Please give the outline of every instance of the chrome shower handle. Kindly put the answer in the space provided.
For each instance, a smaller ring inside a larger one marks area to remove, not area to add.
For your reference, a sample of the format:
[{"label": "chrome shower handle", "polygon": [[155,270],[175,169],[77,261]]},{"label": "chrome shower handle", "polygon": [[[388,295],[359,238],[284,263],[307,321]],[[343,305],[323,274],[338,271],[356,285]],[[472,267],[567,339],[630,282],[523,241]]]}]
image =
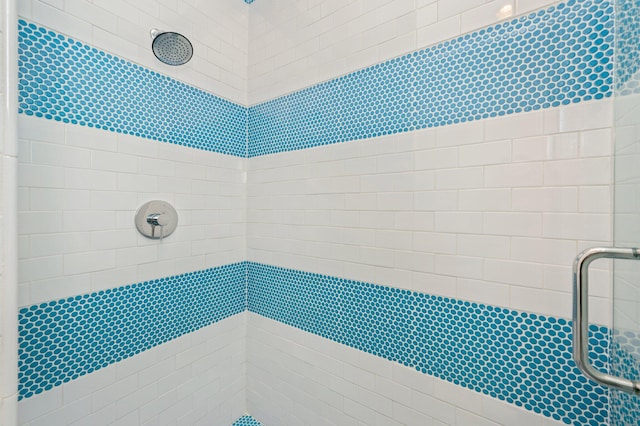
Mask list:
[{"label": "chrome shower handle", "polygon": [[593,261],[601,258],[635,260],[640,260],[640,253],[637,248],[621,248],[602,247],[587,249],[579,254],[576,258],[573,265],[573,358],[579,368],[586,377],[602,385],[640,396],[640,381],[629,380],[596,370],[589,361],[588,346],[588,315],[589,311],[588,304],[588,268]]},{"label": "chrome shower handle", "polygon": [[166,226],[170,221],[166,214],[164,215],[160,213],[152,213],[154,214],[149,214],[147,217],[147,223],[148,223],[155,226]]},{"label": "chrome shower handle", "polygon": [[160,213],[153,213],[148,215],[146,220],[149,225],[151,225],[152,233],[151,237],[155,239],[155,231],[156,227],[160,227],[160,240],[164,239],[163,238],[163,227],[169,224],[170,222],[168,215],[164,215]]}]

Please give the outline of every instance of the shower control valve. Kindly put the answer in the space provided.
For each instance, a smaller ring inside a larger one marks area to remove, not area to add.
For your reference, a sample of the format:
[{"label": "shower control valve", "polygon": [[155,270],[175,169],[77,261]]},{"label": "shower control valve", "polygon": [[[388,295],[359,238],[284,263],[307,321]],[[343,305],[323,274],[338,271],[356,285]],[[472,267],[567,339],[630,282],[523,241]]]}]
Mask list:
[{"label": "shower control valve", "polygon": [[139,232],[146,237],[153,239],[158,239],[162,240],[167,237],[176,229],[178,221],[178,216],[176,210],[167,202],[159,200],[154,200],[146,203],[137,210],[135,217],[135,225]]}]

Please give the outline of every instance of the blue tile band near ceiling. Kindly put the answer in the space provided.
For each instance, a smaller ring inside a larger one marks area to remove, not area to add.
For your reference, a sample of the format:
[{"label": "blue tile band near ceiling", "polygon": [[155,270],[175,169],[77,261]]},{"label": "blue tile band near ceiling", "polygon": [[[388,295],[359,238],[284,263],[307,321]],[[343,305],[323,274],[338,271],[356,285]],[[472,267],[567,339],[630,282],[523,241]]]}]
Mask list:
[{"label": "blue tile band near ceiling", "polygon": [[20,20],[18,25],[19,49],[19,113],[97,128],[200,149],[238,156],[246,157],[246,107],[234,103],[94,48],[42,27]]},{"label": "blue tile band near ceiling", "polygon": [[27,398],[181,336],[246,310],[246,261],[224,266],[112,289],[31,306],[20,310],[19,315],[19,399]]},{"label": "blue tile band near ceiling", "polygon": [[[349,346],[399,363],[566,423],[583,426],[605,424],[608,418],[608,391],[585,378],[572,361],[571,346],[571,323],[566,320],[366,283],[249,262],[248,273],[248,310],[253,312]],[[609,329],[602,327],[590,326],[590,339],[592,361],[597,368],[604,370],[608,368]]]},{"label": "blue tile band near ceiling", "polygon": [[232,426],[261,426],[263,425],[251,416],[249,415],[245,415],[240,418],[235,422],[234,422]]},{"label": "blue tile band near ceiling", "polygon": [[250,157],[457,123],[563,105],[611,96],[613,80],[613,3],[605,0],[572,0],[553,7],[454,39],[249,108],[248,147]]},{"label": "blue tile band near ceiling", "polygon": [[[612,339],[612,356],[611,371],[614,375],[633,380],[640,380],[640,333],[634,331],[614,329]],[[611,425],[631,425],[638,424],[640,417],[640,397],[626,393],[617,391],[611,391],[615,393],[611,399]]]},{"label": "blue tile band near ceiling", "polygon": [[255,156],[444,125],[607,97],[611,95],[613,42],[612,4],[608,1],[572,0],[542,11],[469,34],[252,107],[246,108],[23,20],[19,20],[19,112],[64,122],[83,125],[236,156]]}]

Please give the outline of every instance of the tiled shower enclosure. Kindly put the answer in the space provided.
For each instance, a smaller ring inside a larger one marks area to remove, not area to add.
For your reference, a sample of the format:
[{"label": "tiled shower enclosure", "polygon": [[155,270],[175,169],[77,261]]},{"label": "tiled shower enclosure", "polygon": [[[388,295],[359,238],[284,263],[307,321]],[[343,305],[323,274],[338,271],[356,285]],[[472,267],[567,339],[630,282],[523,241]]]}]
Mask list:
[{"label": "tiled shower enclosure", "polygon": [[[385,425],[640,425],[640,398],[607,389],[585,378],[572,359],[572,261],[581,250],[595,246],[640,246],[638,187],[640,4],[637,0],[144,0],[5,0],[3,36],[17,35],[17,201],[8,204],[11,181],[4,177],[3,202],[17,209],[17,350],[3,324],[2,353],[17,353],[17,384],[2,384],[3,426],[108,425]],[[638,264],[596,262],[590,272],[590,359],[597,368],[640,380],[640,301]],[[159,240],[143,237],[134,226],[135,211],[150,199],[172,203],[179,216],[176,232]],[[182,66],[163,65],[152,53],[150,29],[182,33],[193,43],[194,59]],[[5,142],[4,159],[16,157]],[[6,378],[15,366],[3,364]]]}]

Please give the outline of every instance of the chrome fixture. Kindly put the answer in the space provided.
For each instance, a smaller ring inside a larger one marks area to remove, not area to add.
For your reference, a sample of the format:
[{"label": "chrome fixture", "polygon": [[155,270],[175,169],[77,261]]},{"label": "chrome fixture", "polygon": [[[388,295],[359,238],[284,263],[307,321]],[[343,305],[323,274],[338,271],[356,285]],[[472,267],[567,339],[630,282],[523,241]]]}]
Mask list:
[{"label": "chrome fixture", "polygon": [[178,223],[178,216],[176,210],[167,202],[159,200],[154,200],[146,203],[139,208],[135,215],[135,225],[139,232],[146,237],[153,239],[162,239],[168,236],[175,231]]},{"label": "chrome fixture", "polygon": [[157,29],[152,29],[150,33],[152,40],[152,49],[155,56],[162,62],[172,66],[176,66],[185,64],[193,57],[193,46],[187,38],[181,34],[173,32],[164,32]]},{"label": "chrome fixture", "polygon": [[589,331],[588,326],[588,268],[593,261],[601,258],[635,260],[640,260],[640,253],[637,248],[591,248],[584,251],[577,256],[573,265],[573,358],[579,368],[586,377],[602,385],[640,396],[640,381],[635,381],[615,376],[596,370],[589,361],[588,346]]}]

